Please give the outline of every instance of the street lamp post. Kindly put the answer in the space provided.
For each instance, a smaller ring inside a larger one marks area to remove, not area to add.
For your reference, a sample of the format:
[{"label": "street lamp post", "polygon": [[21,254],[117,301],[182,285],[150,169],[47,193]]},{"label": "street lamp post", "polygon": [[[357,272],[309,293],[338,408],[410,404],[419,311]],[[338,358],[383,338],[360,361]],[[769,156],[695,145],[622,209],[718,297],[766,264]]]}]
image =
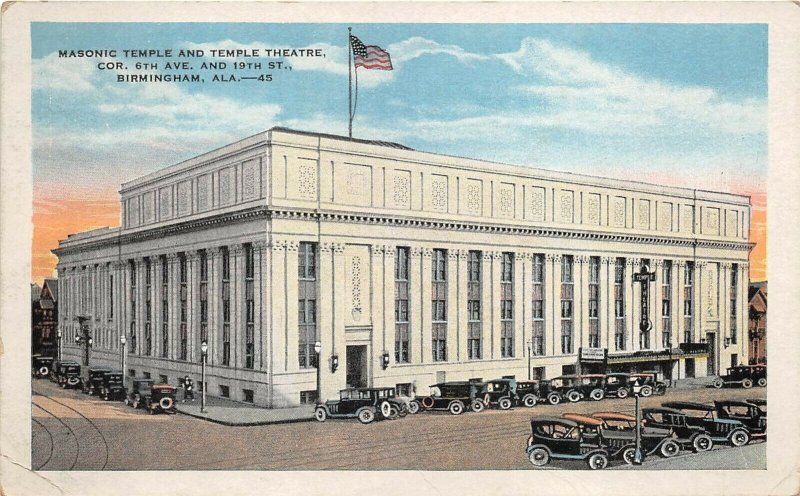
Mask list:
[{"label": "street lamp post", "polygon": [[57,360],[61,362],[62,348],[62,332],[60,328],[57,331]]},{"label": "street lamp post", "polygon": [[642,465],[643,461],[643,455],[641,447],[641,422],[642,424],[640,405],[640,398],[642,387],[637,378],[632,387],[635,400],[635,415],[636,419],[635,440],[635,451],[633,461],[633,465]]},{"label": "street lamp post", "polygon": [[126,337],[123,332],[120,337],[121,349],[121,367],[124,378],[126,374],[126,341],[127,343]]},{"label": "street lamp post", "polygon": [[206,341],[201,342],[201,355],[202,359],[201,366],[201,407],[200,412],[205,414],[206,396],[206,368],[208,345]]},{"label": "street lamp post", "polygon": [[93,341],[90,335],[88,325],[85,323],[91,319],[91,317],[84,315],[80,315],[75,318],[79,321],[80,334],[75,336],[75,340],[76,344],[82,344],[84,347],[84,366],[89,366],[90,350]]},{"label": "street lamp post", "polygon": [[532,340],[527,341],[528,362],[528,380],[530,381],[532,378],[531,362],[532,350]]},{"label": "street lamp post", "polygon": [[316,382],[317,402],[321,402],[321,378],[320,355],[322,346],[320,341],[316,341],[314,346],[314,350],[316,354],[316,365],[317,371]]}]

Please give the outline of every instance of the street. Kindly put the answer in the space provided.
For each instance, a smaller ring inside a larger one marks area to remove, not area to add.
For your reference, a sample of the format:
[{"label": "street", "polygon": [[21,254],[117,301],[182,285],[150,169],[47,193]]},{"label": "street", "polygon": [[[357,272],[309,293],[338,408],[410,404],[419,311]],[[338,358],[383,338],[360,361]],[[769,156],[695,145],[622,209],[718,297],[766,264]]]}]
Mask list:
[{"label": "street", "polygon": [[[524,453],[527,438],[530,433],[529,419],[534,415],[560,415],[565,412],[588,413],[599,411],[634,412],[634,399],[609,399],[599,402],[583,401],[575,404],[539,405],[531,409],[519,407],[509,411],[491,410],[476,414],[423,413],[398,420],[363,425],[354,420],[340,420],[246,427],[225,426],[182,415],[149,415],[142,410],[134,410],[120,402],[107,402],[74,390],[63,390],[47,380],[33,380],[32,413],[32,468],[39,470],[434,470],[534,470]],[[657,406],[664,401],[710,401],[716,399],[766,398],[766,389],[698,389],[670,389],[666,395],[641,399],[642,407]],[[697,468],[723,468],[737,448],[721,447],[706,455],[680,455],[675,461],[650,458],[642,466],[624,468],[667,469],[673,464],[693,465],[692,459],[704,460]],[[764,463],[763,445],[758,448],[735,453],[738,458],[754,453],[747,466],[753,468]],[[557,461],[537,470],[568,469],[586,469],[586,463]],[[610,467],[620,466],[623,462],[614,460]]]}]

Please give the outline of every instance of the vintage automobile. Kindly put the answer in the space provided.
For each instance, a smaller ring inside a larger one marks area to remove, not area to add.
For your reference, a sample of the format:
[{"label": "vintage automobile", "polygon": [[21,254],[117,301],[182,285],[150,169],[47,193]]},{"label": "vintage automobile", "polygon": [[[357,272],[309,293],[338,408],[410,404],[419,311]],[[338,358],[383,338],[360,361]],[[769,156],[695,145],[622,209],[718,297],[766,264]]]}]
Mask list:
[{"label": "vintage automobile", "polygon": [[596,428],[603,424],[600,420],[590,419],[586,422],[579,423],[573,420],[555,417],[542,416],[531,418],[531,434],[528,439],[525,452],[532,465],[539,467],[546,465],[553,459],[576,460],[585,460],[590,468],[594,470],[605,468],[608,464],[609,454],[605,447],[601,445],[601,439],[596,430],[586,429],[587,424]]},{"label": "vintage automobile", "polygon": [[124,377],[122,371],[109,371],[104,373],[100,382],[98,395],[106,401],[113,400],[115,401],[124,400],[126,396],[126,391],[123,382]]},{"label": "vintage automobile", "polygon": [[32,355],[32,376],[36,378],[47,377],[50,373],[54,359],[50,356]]},{"label": "vintage automobile", "polygon": [[735,367],[731,367],[727,369],[727,373],[715,378],[712,383],[713,387],[718,389],[727,386],[739,386],[743,388],[748,389],[757,384],[762,387],[766,387],[767,383],[766,374],[766,367],[762,365],[756,366],[744,365],[740,365]]},{"label": "vintage automobile", "polygon": [[709,434],[704,428],[689,424],[687,421],[687,415],[682,411],[671,408],[659,407],[654,407],[650,408],[642,408],[642,414],[643,420],[646,426],[671,430],[675,435],[675,440],[681,447],[685,449],[689,448],[696,452],[701,452],[711,450],[713,446],[714,442]]},{"label": "vintage automobile", "polygon": [[496,407],[502,410],[508,410],[516,403],[517,391],[517,383],[515,379],[504,378],[502,379],[494,379],[486,382],[483,396],[484,404],[488,407]]},{"label": "vintage automobile", "polygon": [[[636,446],[635,417],[619,413],[605,412],[588,416],[570,413],[566,413],[561,416],[584,425],[584,436],[588,436],[595,432],[600,439],[599,444],[605,447],[612,459],[621,459],[628,464],[632,464],[634,459]],[[674,434],[670,429],[648,428],[641,428],[641,446],[643,456],[658,454],[666,458],[674,456],[681,450],[674,438]],[[588,419],[601,421],[600,425],[586,420]]]},{"label": "vintage automobile", "polygon": [[54,361],[50,370],[50,378],[51,382],[58,383],[62,372],[61,371],[63,365],[78,365],[77,361],[69,360],[62,360],[58,361]]},{"label": "vintage automobile", "polygon": [[610,373],[606,375],[605,390],[605,396],[608,397],[612,396],[620,398],[627,398],[630,392],[630,374],[626,373]]},{"label": "vintage automobile", "polygon": [[56,368],[56,382],[63,388],[76,388],[81,386],[81,366],[76,362],[71,362],[61,361]]},{"label": "vintage automobile", "polygon": [[751,434],[745,425],[740,421],[731,419],[719,418],[713,405],[691,402],[678,401],[662,403],[662,407],[676,409],[686,413],[686,424],[701,428],[707,432],[713,442],[730,444],[736,447],[748,444],[751,439]]},{"label": "vintage automobile", "polygon": [[654,394],[659,395],[665,395],[667,388],[666,382],[658,380],[658,373],[654,371],[647,371],[649,372],[634,373],[630,374],[629,380],[630,388],[629,394],[633,392],[633,386],[637,380],[641,387],[641,391],[640,393],[642,397],[648,397]]},{"label": "vintage automobile", "polygon": [[765,399],[746,399],[747,402],[753,404],[757,406],[766,414],[767,410],[767,400]]},{"label": "vintage automobile", "polygon": [[516,384],[516,393],[515,402],[518,406],[520,404],[526,407],[533,407],[540,401],[544,400],[550,391],[549,386],[551,382],[544,380],[529,380],[527,381],[518,381]]},{"label": "vintage automobile", "polygon": [[550,387],[550,392],[547,396],[547,402],[553,405],[558,404],[565,399],[573,403],[588,397],[595,401],[601,401],[605,396],[605,392],[604,388],[605,380],[605,375],[601,374],[587,374],[585,375],[565,375],[554,378],[551,382]]},{"label": "vintage automobile", "polygon": [[170,414],[177,414],[176,401],[177,387],[167,384],[153,384],[151,387],[151,394],[145,398],[145,408],[151,416],[159,411]]},{"label": "vintage automobile", "polygon": [[110,368],[100,367],[88,367],[82,381],[82,390],[84,394],[94,395],[98,393],[100,384],[105,373],[110,372]]},{"label": "vintage automobile", "polygon": [[333,419],[340,418],[357,418],[363,424],[368,424],[375,420],[394,419],[405,415],[405,404],[396,396],[394,388],[389,387],[379,388],[344,389],[340,391],[340,398],[336,400],[329,400],[315,407],[315,417],[317,421],[323,422],[329,418]]},{"label": "vintage automobile", "polygon": [[433,410],[445,410],[454,415],[458,415],[464,412],[468,408],[474,412],[482,412],[485,408],[485,404],[483,400],[483,396],[485,385],[483,382],[471,381],[454,381],[430,385],[433,390],[432,395],[421,397],[417,397],[414,401],[419,403],[419,409],[424,411]]},{"label": "vintage automobile", "polygon": [[150,396],[152,387],[154,383],[153,379],[141,378],[132,378],[130,381],[131,387],[124,401],[126,405],[129,405],[136,409],[143,405],[146,398]]},{"label": "vintage automobile", "polygon": [[736,420],[742,422],[749,431],[752,438],[766,438],[767,422],[767,413],[750,401],[728,400],[722,401],[714,401],[714,405],[716,412],[718,418]]}]

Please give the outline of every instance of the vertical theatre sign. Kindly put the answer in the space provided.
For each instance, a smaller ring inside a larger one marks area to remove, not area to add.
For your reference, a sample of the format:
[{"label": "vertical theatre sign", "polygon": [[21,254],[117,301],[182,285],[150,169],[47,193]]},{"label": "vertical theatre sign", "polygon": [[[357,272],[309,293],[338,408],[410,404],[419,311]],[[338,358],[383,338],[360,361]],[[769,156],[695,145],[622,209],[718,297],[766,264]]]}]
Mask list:
[{"label": "vertical theatre sign", "polygon": [[655,272],[650,272],[648,265],[643,265],[641,268],[639,273],[634,273],[633,276],[634,282],[640,283],[641,287],[641,317],[639,325],[641,332],[647,332],[652,329],[652,323],[649,316],[649,283],[655,280]]}]

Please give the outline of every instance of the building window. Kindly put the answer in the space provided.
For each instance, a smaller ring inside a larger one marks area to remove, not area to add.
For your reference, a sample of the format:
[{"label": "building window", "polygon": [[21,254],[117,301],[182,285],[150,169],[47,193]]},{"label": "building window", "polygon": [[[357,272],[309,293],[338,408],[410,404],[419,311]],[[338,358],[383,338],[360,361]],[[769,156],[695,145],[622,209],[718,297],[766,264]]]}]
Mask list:
[{"label": "building window", "polygon": [[316,244],[302,241],[299,245],[298,258],[299,293],[298,310],[299,316],[298,320],[299,328],[299,368],[310,368],[317,367],[317,358],[314,346],[317,340],[316,311]]},{"label": "building window", "polygon": [[533,286],[532,297],[532,319],[533,325],[531,347],[531,354],[537,356],[544,355],[544,338],[545,334],[544,329],[545,325],[544,312],[545,303],[544,294],[544,284],[545,272],[544,255],[540,254],[534,254],[533,259],[533,267],[532,282]]},{"label": "building window", "polygon": [[432,256],[432,357],[433,361],[447,361],[447,341],[447,251],[442,249],[434,249]]},{"label": "building window", "polygon": [[230,397],[230,393],[229,386],[225,385],[221,385],[219,386],[220,392],[220,396],[224,398],[228,398]]},{"label": "building window", "polygon": [[179,359],[186,361],[188,354],[188,332],[187,328],[188,324],[188,285],[187,260],[184,253],[179,253],[179,270],[180,292],[180,334]]},{"label": "building window", "polygon": [[625,350],[626,346],[625,315],[625,272],[626,262],[625,258],[617,258],[615,262],[614,288],[615,294],[615,351]]},{"label": "building window", "polygon": [[143,372],[143,378],[147,379],[151,379],[151,373],[149,372]]},{"label": "building window", "polygon": [[468,333],[467,351],[469,359],[481,359],[482,340],[481,287],[481,265],[482,253],[479,251],[471,251],[468,253],[467,268],[468,281],[467,293]]},{"label": "building window", "polygon": [[254,403],[254,391],[250,389],[244,389],[242,390],[243,396],[243,401],[249,403]]},{"label": "building window", "polygon": [[[639,337],[639,349],[650,349],[650,330],[640,330]],[[651,265],[650,259],[641,259],[641,266],[645,268],[649,271],[650,263]],[[646,284],[648,287],[649,292],[649,281],[647,281],[639,284],[642,289]],[[649,299],[648,304],[649,306]]]},{"label": "building window", "polygon": [[398,396],[412,397],[412,383],[397,383],[395,389],[397,397]]},{"label": "building window", "polygon": [[130,334],[129,339],[130,353],[136,353],[137,348],[136,331],[137,299],[137,283],[136,264],[132,259],[129,263],[130,281],[131,281],[130,292],[131,311]]},{"label": "building window", "polygon": [[693,342],[694,314],[694,293],[693,289],[694,285],[694,262],[687,262],[684,273],[684,279],[683,283],[684,287],[684,342],[689,343]]},{"label": "building window", "polygon": [[245,343],[245,368],[251,369],[254,368],[254,333],[255,311],[254,288],[254,250],[252,244],[244,244],[245,270],[245,308],[246,312]]},{"label": "building window", "polygon": [[730,326],[729,330],[730,342],[732,344],[737,344],[737,309],[738,307],[737,302],[738,270],[738,264],[733,264],[731,269],[730,278]]},{"label": "building window", "polygon": [[317,400],[317,390],[309,390],[307,391],[300,391],[300,404],[315,404]]},{"label": "building window", "polygon": [[159,380],[161,384],[168,384],[169,382],[168,376],[164,375],[159,375]]},{"label": "building window", "polygon": [[514,331],[513,312],[513,272],[514,254],[509,252],[503,252],[501,263],[501,276],[500,287],[501,293],[500,297],[501,325],[501,357],[506,358],[514,357],[514,344],[513,335]]},{"label": "building window", "polygon": [[409,248],[405,247],[397,247],[395,253],[395,363],[409,363],[409,316]]},{"label": "building window", "polygon": [[590,257],[589,262],[589,348],[600,348],[600,321],[599,317],[600,299],[600,257]]},{"label": "building window", "polygon": [[152,354],[152,302],[151,298],[152,280],[152,264],[150,258],[146,258],[145,262],[145,332],[144,355],[149,356]]},{"label": "building window", "polygon": [[221,292],[220,296],[222,305],[222,350],[221,363],[226,366],[230,365],[230,333],[231,311],[230,288],[230,253],[227,247],[221,247]]},{"label": "building window", "polygon": [[669,260],[664,260],[662,268],[662,348],[672,348],[672,301],[671,297],[672,293],[672,262]]},{"label": "building window", "polygon": [[573,308],[574,298],[573,287],[574,283],[573,264],[573,256],[563,255],[561,261],[561,354],[572,354],[573,328],[573,317],[574,313]]},{"label": "building window", "polygon": [[161,355],[164,359],[168,357],[169,349],[169,275],[169,268],[166,256],[162,256],[160,261],[162,269],[161,280],[162,289],[161,294],[162,299],[161,303],[162,331],[161,335],[162,339]]}]

